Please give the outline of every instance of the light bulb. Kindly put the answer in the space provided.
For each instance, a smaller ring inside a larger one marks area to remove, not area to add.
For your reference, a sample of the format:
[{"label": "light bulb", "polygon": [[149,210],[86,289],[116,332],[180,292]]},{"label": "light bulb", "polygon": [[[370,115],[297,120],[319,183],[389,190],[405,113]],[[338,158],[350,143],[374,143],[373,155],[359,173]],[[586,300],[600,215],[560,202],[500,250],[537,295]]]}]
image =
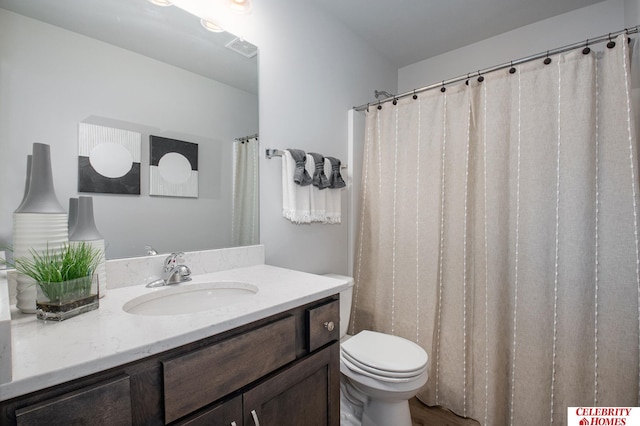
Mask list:
[{"label": "light bulb", "polygon": [[209,31],[218,33],[220,32],[224,32],[224,29],[214,22],[203,18],[202,17],[201,22],[202,26]]},{"label": "light bulb", "polygon": [[155,5],[164,7],[169,6],[173,5],[172,4],[169,0],[147,0],[150,2]]},{"label": "light bulb", "polygon": [[251,13],[252,9],[252,4],[251,0],[229,0],[229,7],[234,11],[237,13],[246,14]]}]

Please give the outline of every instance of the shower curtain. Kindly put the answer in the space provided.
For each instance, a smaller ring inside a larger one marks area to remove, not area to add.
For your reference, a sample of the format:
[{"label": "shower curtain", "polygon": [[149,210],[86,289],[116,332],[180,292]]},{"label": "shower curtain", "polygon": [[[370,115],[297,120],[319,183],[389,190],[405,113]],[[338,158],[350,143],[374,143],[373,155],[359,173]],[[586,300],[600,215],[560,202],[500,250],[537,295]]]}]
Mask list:
[{"label": "shower curtain", "polygon": [[259,188],[258,179],[259,175],[258,168],[258,153],[259,149],[258,138],[252,138],[245,140],[235,140],[233,155],[234,160],[233,175],[232,246],[254,245],[259,243],[259,207],[258,200]]},{"label": "shower curtain", "polygon": [[625,36],[619,37],[614,48],[586,54],[576,51],[552,57],[548,66],[541,61],[524,63],[511,73],[504,69],[454,87],[431,91],[369,109],[366,120],[361,213],[354,263],[355,285],[351,332],[371,329],[405,337],[420,344],[429,354],[429,381],[417,396],[428,405],[440,405],[489,425],[566,424],[568,406],[639,406],[640,280],[638,233],[638,167],[629,82],[629,52]]}]

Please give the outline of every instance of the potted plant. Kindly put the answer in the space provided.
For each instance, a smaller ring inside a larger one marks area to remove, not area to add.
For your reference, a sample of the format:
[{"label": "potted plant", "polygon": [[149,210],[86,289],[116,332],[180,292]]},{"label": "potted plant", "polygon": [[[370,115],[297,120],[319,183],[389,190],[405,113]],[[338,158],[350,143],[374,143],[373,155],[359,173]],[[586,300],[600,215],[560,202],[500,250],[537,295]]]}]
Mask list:
[{"label": "potted plant", "polygon": [[84,242],[63,245],[61,249],[55,250],[48,249],[42,253],[31,251],[32,257],[22,257],[14,259],[13,263],[3,262],[15,268],[17,272],[33,279],[37,287],[36,308],[37,318],[47,320],[54,320],[61,321],[79,314],[99,308],[99,300],[98,277],[94,272],[102,258],[101,251]]}]

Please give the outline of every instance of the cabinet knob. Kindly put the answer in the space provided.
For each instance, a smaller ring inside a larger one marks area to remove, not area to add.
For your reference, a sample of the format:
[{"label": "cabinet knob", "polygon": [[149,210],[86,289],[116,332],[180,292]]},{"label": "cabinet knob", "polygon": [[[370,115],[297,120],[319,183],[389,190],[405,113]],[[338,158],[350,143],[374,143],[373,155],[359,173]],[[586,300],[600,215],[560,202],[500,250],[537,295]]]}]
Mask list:
[{"label": "cabinet knob", "polygon": [[334,322],[332,321],[327,321],[329,322],[324,322],[324,327],[330,332],[334,330],[335,326]]}]

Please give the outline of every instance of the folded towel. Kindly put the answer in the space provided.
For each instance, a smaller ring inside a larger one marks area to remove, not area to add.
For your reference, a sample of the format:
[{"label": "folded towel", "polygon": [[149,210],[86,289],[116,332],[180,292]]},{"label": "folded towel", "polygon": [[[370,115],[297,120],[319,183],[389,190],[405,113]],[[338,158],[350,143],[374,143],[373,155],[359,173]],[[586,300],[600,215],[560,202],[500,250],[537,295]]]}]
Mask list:
[{"label": "folded towel", "polygon": [[[338,188],[330,188],[326,191],[323,191],[326,197],[325,202],[325,217],[323,223],[328,224],[341,224],[341,204],[342,190]],[[333,164],[330,157],[325,157],[325,173],[331,174],[333,168]],[[339,179],[345,185],[341,177],[338,172]]]},{"label": "folded towel", "polygon": [[[315,186],[309,186],[310,194],[310,217],[312,222],[317,222],[324,223],[326,216],[326,191],[321,191],[321,189]],[[316,160],[313,154],[307,154],[307,170],[314,172],[316,168]],[[324,168],[324,163],[322,167]]]},{"label": "folded towel", "polygon": [[329,182],[330,188],[341,188],[346,186],[346,184],[342,177],[340,172],[341,166],[341,162],[339,159],[332,157],[326,157],[326,159],[330,161],[331,168],[329,172]]},{"label": "folded towel", "polygon": [[306,154],[303,150],[295,149],[288,149],[291,155],[295,162],[295,168],[293,177],[293,181],[297,184],[303,186],[308,185],[312,183],[312,179],[307,170],[305,169],[307,158]]},{"label": "folded towel", "polygon": [[329,187],[330,185],[329,181],[325,173],[324,168],[325,159],[321,154],[315,153],[309,153],[310,156],[313,157],[314,164],[314,168],[312,182],[313,186],[317,187],[318,189],[322,190]]},{"label": "folded towel", "polygon": [[285,149],[282,159],[282,186],[283,208],[283,217],[297,224],[311,223],[310,204],[310,190],[311,186],[301,186],[293,182],[296,169],[296,162],[289,151]]}]

